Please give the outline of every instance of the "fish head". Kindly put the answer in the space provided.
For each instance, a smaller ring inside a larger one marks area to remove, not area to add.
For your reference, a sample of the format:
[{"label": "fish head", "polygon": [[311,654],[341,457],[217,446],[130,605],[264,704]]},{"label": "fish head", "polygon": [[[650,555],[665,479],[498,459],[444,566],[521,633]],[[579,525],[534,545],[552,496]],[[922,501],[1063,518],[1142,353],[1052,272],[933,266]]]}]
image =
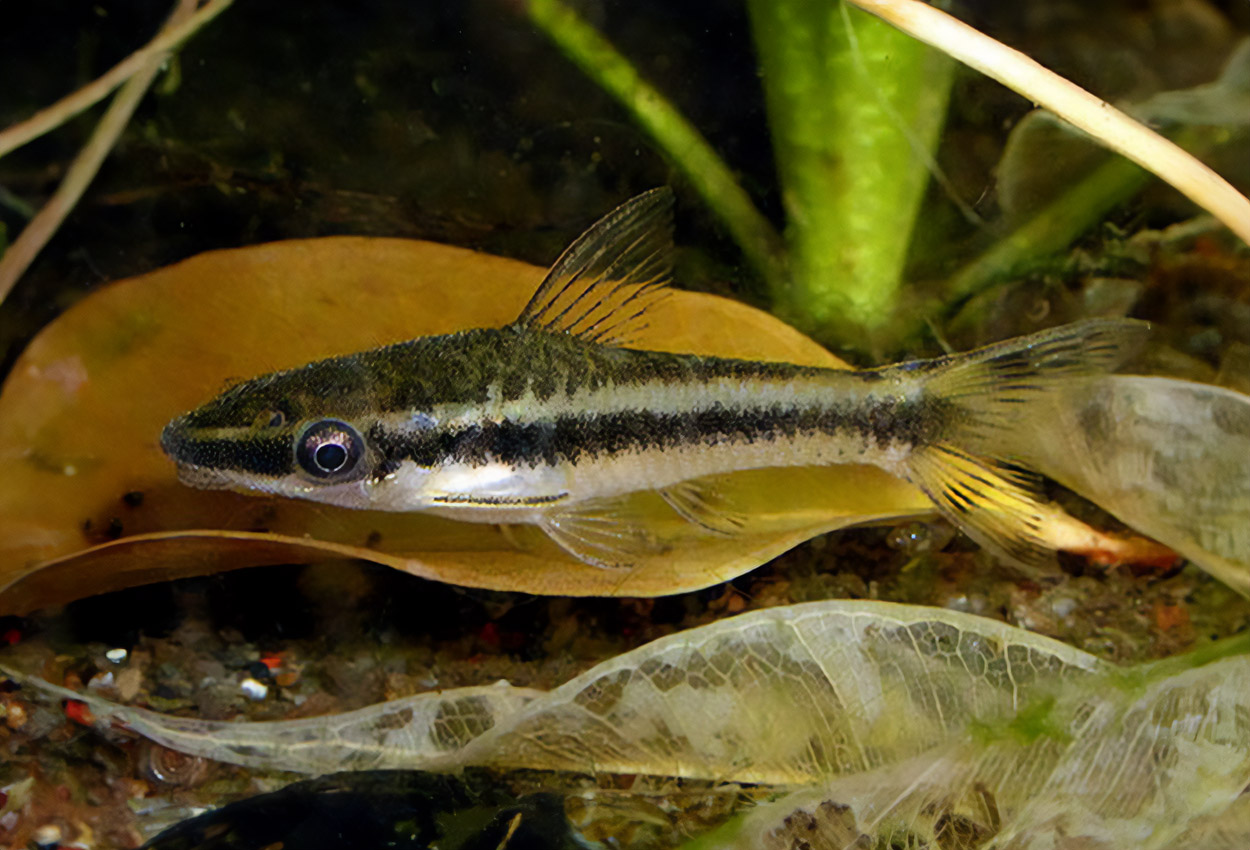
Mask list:
[{"label": "fish head", "polygon": [[198,408],[172,420],[161,434],[161,448],[176,463],[180,480],[188,486],[300,498],[349,507],[370,507],[369,484],[386,462],[371,436],[378,420],[377,396],[383,391],[376,371],[356,355],[315,362],[298,369],[272,373],[238,383]]}]

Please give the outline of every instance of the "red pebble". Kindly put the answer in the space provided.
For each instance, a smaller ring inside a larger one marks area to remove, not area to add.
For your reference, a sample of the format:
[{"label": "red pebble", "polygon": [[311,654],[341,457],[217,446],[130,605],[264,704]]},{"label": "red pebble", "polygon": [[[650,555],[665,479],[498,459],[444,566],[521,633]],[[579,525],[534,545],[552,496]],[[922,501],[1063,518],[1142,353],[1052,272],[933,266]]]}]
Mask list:
[{"label": "red pebble", "polygon": [[282,658],[278,655],[267,655],[262,657],[258,660],[271,672],[278,668],[282,665]]},{"label": "red pebble", "polygon": [[17,644],[21,639],[21,634],[19,630],[15,628],[11,628],[4,632],[2,637],[0,639],[6,644],[11,646]]},{"label": "red pebble", "polygon": [[71,700],[66,703],[64,711],[67,717],[71,720],[85,726],[92,726],[95,719],[85,702],[75,700]]}]

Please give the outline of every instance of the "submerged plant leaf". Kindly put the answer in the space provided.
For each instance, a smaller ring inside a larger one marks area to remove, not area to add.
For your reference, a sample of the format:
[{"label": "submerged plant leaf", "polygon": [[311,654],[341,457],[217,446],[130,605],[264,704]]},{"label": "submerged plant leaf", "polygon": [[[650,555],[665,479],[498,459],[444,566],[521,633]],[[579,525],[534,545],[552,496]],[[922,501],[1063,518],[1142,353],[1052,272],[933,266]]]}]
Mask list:
[{"label": "submerged plant leaf", "polygon": [[[490,694],[492,702],[479,701],[478,735],[432,750],[427,741],[447,738],[432,721],[440,712],[407,708],[459,700],[453,689],[328,717],[253,723],[198,721],[118,706],[0,668],[1,672],[63,698],[84,699],[105,728],[116,719],[165,745],[220,761],[314,773],[327,769],[324,750],[307,745],[317,728],[325,748],[337,741],[362,753],[351,762],[356,768],[451,768],[474,765],[577,771],[599,771],[794,785],[885,767],[944,745],[967,730],[972,719],[999,726],[1017,712],[1048,701],[1058,689],[1110,671],[1109,665],[1064,644],[991,620],[946,610],[879,602],[842,600],[794,605],[755,612],[663,638],[603,663],[554,690],[530,700],[531,690],[465,688],[468,701]],[[398,716],[412,715],[399,735]]]},{"label": "submerged plant leaf", "polygon": [[[1112,156],[1088,136],[1075,129],[1051,112],[1039,109],[1026,115],[1012,130],[997,169],[998,198],[1009,223],[1019,223],[1038,212],[1074,182],[1074,177],[1084,175]],[[1155,126],[1211,126],[1243,129],[1250,121],[1250,40],[1244,40],[1231,54],[1220,76],[1212,82],[1188,88],[1159,92],[1136,103],[1123,105],[1125,110],[1139,120]],[[1244,151],[1240,149],[1229,158],[1228,166],[1234,174],[1244,170]]]},{"label": "submerged plant leaf", "polygon": [[[788,848],[784,828],[802,821],[830,847],[850,846],[864,834],[868,846],[1051,847],[1059,836],[1088,841],[1075,846],[1169,848],[1185,833],[1227,835],[1245,826],[1245,816],[1228,811],[1250,781],[1250,659],[1244,655],[1184,658],[1125,670],[1048,638],[983,618],[944,610],[866,601],[828,601],[759,611],[667,637],[597,666],[556,690],[541,694],[498,687],[446,691],[330,717],[266,723],[201,723],[113,705],[81,695],[102,727],[118,721],[189,753],[233,762],[314,772],[326,769],[330,753],[360,768],[397,767],[449,771],[471,766],[554,770],[553,789],[589,772],[766,784],[787,795],[755,812],[719,846]],[[21,677],[61,699],[71,692]]]},{"label": "submerged plant leaf", "polygon": [[[181,486],[157,441],[169,419],[207,400],[233,380],[418,336],[507,323],[515,318],[542,277],[540,268],[461,249],[417,241],[345,237],[289,242],[211,253],[104,288],[70,309],[36,338],[16,364],[0,395],[0,447],[7,473],[0,481],[0,589],[0,613],[12,613],[129,585],[256,564],[361,557],[442,581],[486,588],[575,595],[658,595],[715,584],[750,569],[814,534],[856,522],[922,514],[930,504],[917,489],[876,469],[860,467],[727,476],[715,485],[752,517],[745,534],[732,540],[700,535],[677,517],[660,524],[659,533],[671,548],[628,571],[611,571],[572,562],[529,528],[510,536],[491,526],[467,525],[421,515],[342,510],[311,503],[196,490]],[[836,366],[833,355],[776,319],[739,303],[703,294],[676,291],[651,317],[638,346]]]}]

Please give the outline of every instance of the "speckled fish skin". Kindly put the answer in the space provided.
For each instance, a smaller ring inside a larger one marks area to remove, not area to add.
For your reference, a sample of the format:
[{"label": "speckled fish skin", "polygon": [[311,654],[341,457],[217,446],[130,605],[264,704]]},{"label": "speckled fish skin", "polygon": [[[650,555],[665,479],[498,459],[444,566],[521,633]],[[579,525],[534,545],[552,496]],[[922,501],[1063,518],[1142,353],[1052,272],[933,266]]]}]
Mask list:
[{"label": "speckled fish skin", "polygon": [[949,514],[980,537],[1016,556],[1032,546],[1028,525],[1036,498],[1011,462],[1007,435],[1024,402],[1065,380],[1114,368],[1138,342],[1146,325],[1122,320],[1096,320],[1047,331],[966,354],[858,371],[621,348],[667,277],[669,195],[654,191],[626,204],[597,223],[562,256],[517,321],[506,327],[427,337],[251,379],[168,425],[161,443],[187,485],[268,493],[363,509],[430,512],[472,522],[539,524],[565,548],[592,564],[624,563],[630,549],[610,500],[641,490],[658,490],[681,516],[717,532],[733,531],[734,522],[695,482],[703,476],[755,468],[867,462],[918,484]]},{"label": "speckled fish skin", "polygon": [[[939,434],[950,407],[923,390],[924,364],[861,372],[612,348],[588,344],[574,337],[512,327],[425,338],[365,353],[327,360],[242,383],[216,400],[170,424],[163,435],[163,448],[183,466],[185,477],[324,500],[350,507],[409,511],[429,508],[438,482],[478,477],[477,495],[484,495],[485,470],[505,470],[509,484],[497,479],[493,495],[518,502],[576,501],[665,486],[709,473],[764,466],[870,461],[893,468],[913,447]],[[304,490],[293,445],[308,424],[331,418],[351,424],[369,448],[352,481]],[[396,487],[407,466],[430,471],[424,488]]]}]

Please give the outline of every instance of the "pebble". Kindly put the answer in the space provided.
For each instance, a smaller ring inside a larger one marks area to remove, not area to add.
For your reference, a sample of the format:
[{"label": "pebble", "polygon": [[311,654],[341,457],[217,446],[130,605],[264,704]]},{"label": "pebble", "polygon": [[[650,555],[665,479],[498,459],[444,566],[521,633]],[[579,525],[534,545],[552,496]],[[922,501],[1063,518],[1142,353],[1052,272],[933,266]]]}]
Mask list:
[{"label": "pebble", "polygon": [[22,728],[27,722],[28,716],[24,706],[19,702],[15,701],[11,701],[1,707],[5,708],[3,715],[5,724],[11,729],[16,730]]},{"label": "pebble", "polygon": [[255,701],[261,701],[265,699],[268,693],[268,686],[251,677],[242,680],[240,687],[246,697]]},{"label": "pebble", "polygon": [[121,664],[127,660],[129,653],[125,648],[115,648],[109,650],[105,653],[105,657],[111,662],[115,664]]},{"label": "pebble", "polygon": [[1077,607],[1077,601],[1069,597],[1061,597],[1051,602],[1051,608],[1058,617],[1065,618],[1072,614]]},{"label": "pebble", "polygon": [[94,692],[105,691],[109,691],[113,689],[115,683],[114,674],[111,672],[98,673],[92,677],[87,684],[87,689]]},{"label": "pebble", "polygon": [[60,843],[63,837],[63,833],[60,827],[55,824],[46,824],[35,830],[33,838],[35,843],[41,848],[52,847]]}]

